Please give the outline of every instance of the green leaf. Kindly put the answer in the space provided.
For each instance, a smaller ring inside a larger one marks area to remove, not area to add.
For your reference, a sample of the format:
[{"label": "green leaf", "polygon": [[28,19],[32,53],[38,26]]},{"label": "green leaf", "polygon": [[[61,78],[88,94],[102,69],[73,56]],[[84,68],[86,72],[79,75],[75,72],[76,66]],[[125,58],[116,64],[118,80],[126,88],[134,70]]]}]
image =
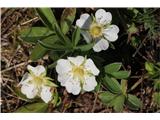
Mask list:
[{"label": "green leaf", "polygon": [[88,51],[93,48],[94,44],[95,43],[89,43],[91,44],[81,45],[76,47],[75,49],[78,49],[76,50],[80,49],[82,51]]},{"label": "green leaf", "polygon": [[[71,50],[65,50],[65,52],[63,54],[59,55],[57,51],[51,51],[53,52],[49,55],[52,56],[52,60],[55,61],[49,65],[48,68],[48,69],[52,69],[56,67],[57,63],[57,59],[58,60],[66,56],[70,51]],[[54,59],[53,57],[54,54]]]},{"label": "green leaf", "polygon": [[138,32],[138,28],[136,27],[134,23],[133,23],[128,27],[130,28],[126,31],[130,34],[133,34]]},{"label": "green leaf", "polygon": [[123,108],[125,100],[125,96],[123,95],[112,94],[111,92],[107,91],[105,92],[103,92],[99,94],[99,97],[104,104],[108,106],[113,107],[116,112],[122,112],[123,110]]},{"label": "green leaf", "polygon": [[117,63],[119,62],[115,63],[112,63],[108,65],[105,66],[105,71],[106,73],[110,73],[119,71],[122,65],[122,63]]},{"label": "green leaf", "polygon": [[130,76],[130,72],[128,71],[120,71],[116,72],[110,73],[112,76],[118,79],[124,79],[129,77]]},{"label": "green leaf", "polygon": [[68,49],[68,48],[65,47],[65,46],[58,44],[51,45],[51,44],[46,43],[42,41],[39,41],[39,44],[43,47],[49,50],[62,51],[64,51]]},{"label": "green leaf", "polygon": [[155,80],[154,85],[154,90],[160,91],[160,80]]},{"label": "green leaf", "polygon": [[38,14],[40,17],[42,21],[49,29],[54,30],[54,25],[57,24],[56,18],[55,17],[51,8],[37,8],[35,9]]},{"label": "green leaf", "polygon": [[105,104],[107,105],[109,103],[117,97],[117,94],[114,94],[108,91],[104,92],[101,92],[99,95],[100,100]]},{"label": "green leaf", "polygon": [[109,45],[111,49],[115,50],[116,49],[113,43],[110,42]]},{"label": "green leaf", "polygon": [[51,60],[54,61],[58,60],[60,56],[58,51],[53,51],[53,50],[48,53],[48,54]]},{"label": "green leaf", "polygon": [[160,80],[160,71],[156,71],[152,72],[149,72],[150,78],[156,80]]},{"label": "green leaf", "polygon": [[48,28],[44,27],[29,27],[31,28],[26,28],[21,30],[20,33],[19,32],[21,38],[26,41],[29,42],[35,43],[39,40],[41,40],[49,36],[49,35],[56,34],[54,32],[49,30]]},{"label": "green leaf", "polygon": [[153,95],[153,100],[156,105],[158,105],[159,108],[160,106],[160,92],[155,92]]},{"label": "green leaf", "polygon": [[[35,61],[41,58],[47,53],[48,49],[47,49],[40,45],[40,43],[38,43],[34,48],[31,53],[30,58],[31,60]],[[42,42],[46,43],[47,44],[54,45],[57,40],[57,36],[55,35],[48,37],[42,40]]]},{"label": "green leaf", "polygon": [[149,74],[153,75],[155,72],[154,68],[154,64],[150,62],[145,62],[145,68],[149,73]]},{"label": "green leaf", "polygon": [[141,108],[142,104],[140,100],[134,95],[128,94],[127,101],[126,103],[130,109],[135,110],[137,110]]},{"label": "green leaf", "polygon": [[79,27],[76,27],[76,28],[72,35],[72,41],[74,46],[76,46],[78,43],[80,39],[80,31]]},{"label": "green leaf", "polygon": [[67,46],[69,45],[70,47],[71,43],[70,41],[69,38],[66,37],[61,30],[58,25],[55,24],[55,30],[56,34],[59,39],[61,43]]},{"label": "green leaf", "polygon": [[65,34],[68,32],[75,18],[76,12],[76,8],[68,8],[64,9],[62,14],[60,24],[62,32]]},{"label": "green leaf", "polygon": [[94,90],[95,92],[99,92],[101,88],[101,83],[99,82],[95,88]]},{"label": "green leaf", "polygon": [[125,97],[124,95],[120,95],[116,97],[113,101],[113,109],[117,112],[122,112],[124,107]]},{"label": "green leaf", "polygon": [[157,66],[160,67],[160,62],[157,62]]},{"label": "green leaf", "polygon": [[43,47],[38,43],[31,52],[30,59],[34,61],[35,61],[41,58],[46,54],[48,50],[47,49]]},{"label": "green leaf", "polygon": [[57,64],[57,61],[54,62],[47,67],[50,69],[55,68]]},{"label": "green leaf", "polygon": [[46,80],[45,85],[51,87],[58,87],[55,83],[48,80]]},{"label": "green leaf", "polygon": [[30,104],[23,106],[19,108],[14,112],[18,113],[41,113],[46,112],[47,108],[48,108],[48,104],[44,103],[34,103]]},{"label": "green leaf", "polygon": [[122,93],[121,87],[119,83],[116,79],[112,78],[111,78],[106,75],[104,79],[103,80],[105,86],[106,84],[106,86],[110,92],[115,93]]},{"label": "green leaf", "polygon": [[133,36],[129,39],[131,39],[130,42],[131,40],[131,45],[136,48],[137,48],[141,41],[139,37],[135,36]]}]

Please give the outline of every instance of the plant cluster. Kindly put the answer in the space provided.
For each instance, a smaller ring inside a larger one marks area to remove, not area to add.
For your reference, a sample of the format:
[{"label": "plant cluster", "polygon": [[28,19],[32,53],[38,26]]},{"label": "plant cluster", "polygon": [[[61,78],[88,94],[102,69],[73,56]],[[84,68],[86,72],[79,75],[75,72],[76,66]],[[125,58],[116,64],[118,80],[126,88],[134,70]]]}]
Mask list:
[{"label": "plant cluster", "polygon": [[[35,45],[31,53],[30,58],[32,61],[36,61],[42,58],[47,54],[51,64],[47,65],[46,68],[44,66],[40,65],[33,67],[29,64],[27,68],[29,72],[24,75],[19,85],[20,91],[16,91],[18,96],[22,99],[32,103],[18,109],[16,112],[44,112],[47,108],[49,104],[53,104],[55,107],[61,104],[61,96],[58,92],[57,88],[64,87],[68,93],[75,95],[83,94],[85,92],[96,92],[99,98],[103,104],[114,109],[115,112],[123,112],[124,108],[127,108],[133,110],[137,110],[141,109],[142,105],[142,101],[132,92],[136,86],[136,84],[130,87],[129,85],[129,81],[131,74],[131,70],[125,68],[122,62],[105,63],[109,58],[99,55],[101,51],[102,52],[107,51],[107,49],[116,49],[114,43],[118,38],[122,34],[120,28],[116,24],[115,19],[115,15],[112,16],[111,12],[107,12],[103,9],[98,9],[95,13],[84,13],[77,17],[76,14],[78,9],[74,8],[67,8],[63,10],[60,20],[57,20],[52,9],[48,8],[36,8],[35,10],[42,22],[43,22],[44,26],[33,27],[29,28],[22,29],[20,32],[20,36],[23,40]],[[148,77],[154,81],[154,94],[153,101],[160,107],[160,63],[154,64],[147,62],[145,64],[146,71],[148,71]],[[127,33],[130,35],[129,38],[133,42],[133,34],[137,33],[138,30],[133,22],[128,25],[122,27],[128,27]],[[145,16],[141,17],[141,21],[145,20],[149,21],[145,24],[145,28],[151,31],[148,35],[152,36],[154,30],[149,23],[150,23],[149,14],[148,12]],[[136,9],[132,10],[134,16],[132,19],[133,21],[137,19],[142,14]],[[57,74],[55,78],[53,76],[47,77],[47,70],[55,70]]]}]

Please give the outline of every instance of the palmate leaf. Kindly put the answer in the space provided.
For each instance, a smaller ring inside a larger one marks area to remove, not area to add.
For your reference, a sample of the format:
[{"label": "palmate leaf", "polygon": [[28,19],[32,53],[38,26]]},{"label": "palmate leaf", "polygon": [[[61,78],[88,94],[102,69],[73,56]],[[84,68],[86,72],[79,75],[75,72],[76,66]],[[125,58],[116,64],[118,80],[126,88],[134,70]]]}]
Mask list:
[{"label": "palmate leaf", "polygon": [[76,12],[76,8],[65,8],[63,11],[62,16],[61,14],[61,19],[60,24],[62,32],[65,34],[68,32],[75,18]]},{"label": "palmate leaf", "polygon": [[55,34],[56,33],[50,30],[46,27],[29,27],[31,28],[26,28],[21,30],[19,34],[20,34],[20,38],[21,38],[26,41],[28,42],[35,43],[39,40],[41,40],[51,35]]},{"label": "palmate leaf", "polygon": [[105,104],[107,105],[109,103],[117,97],[117,94],[114,94],[108,91],[104,91],[106,92],[101,92],[99,95],[100,100]]},{"label": "palmate leaf", "polygon": [[116,72],[110,73],[112,76],[118,79],[124,79],[129,77],[130,75],[130,71],[120,71]]},{"label": "palmate leaf", "polygon": [[54,30],[54,25],[57,24],[56,18],[55,17],[51,8],[37,8],[35,9],[43,23],[51,30]]},{"label": "palmate leaf", "polygon": [[46,112],[47,108],[48,108],[48,104],[39,102],[40,103],[34,103],[23,106],[19,108],[14,112],[18,113],[41,113]]},{"label": "palmate leaf", "polygon": [[128,94],[127,100],[126,103],[130,109],[135,110],[137,110],[141,108],[142,104],[140,100],[134,95]]},{"label": "palmate leaf", "polygon": [[111,73],[119,71],[122,65],[122,63],[117,63],[119,62],[115,63],[111,63],[111,64],[105,66],[105,72],[107,73]]},{"label": "palmate leaf", "polygon": [[117,63],[119,62],[115,63],[112,63],[108,65],[106,65],[104,69],[105,69],[105,73],[106,73],[110,75],[115,78],[120,79],[125,79],[129,77],[130,75],[130,71],[124,71],[120,70],[120,69],[122,65],[122,63]]},{"label": "palmate leaf", "polygon": [[120,95],[118,96],[112,101],[113,107],[116,113],[117,112],[122,112],[124,107],[125,97],[124,95]]},{"label": "palmate leaf", "polygon": [[112,92],[107,91],[105,92],[103,92],[99,94],[99,97],[104,104],[110,107],[114,107],[112,108],[116,111],[114,112],[122,112],[124,107],[125,97],[124,95],[120,94],[121,95],[110,93]]},{"label": "palmate leaf", "polygon": [[122,91],[121,87],[119,83],[116,79],[112,78],[111,78],[106,75],[104,79],[103,80],[104,85],[107,87],[110,92],[115,93],[122,93]]}]

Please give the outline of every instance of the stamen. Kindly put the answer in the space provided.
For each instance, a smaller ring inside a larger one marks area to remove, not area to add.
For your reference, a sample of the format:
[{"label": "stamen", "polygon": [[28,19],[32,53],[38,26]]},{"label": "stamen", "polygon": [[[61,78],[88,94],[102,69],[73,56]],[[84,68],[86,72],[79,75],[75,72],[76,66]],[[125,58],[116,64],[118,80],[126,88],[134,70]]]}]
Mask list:
[{"label": "stamen", "polygon": [[91,24],[89,31],[92,37],[95,38],[103,36],[102,35],[103,27],[100,25],[96,23],[92,23],[94,24]]},{"label": "stamen", "polygon": [[74,77],[78,77],[78,79],[83,79],[85,72],[84,73],[84,68],[81,66],[74,66],[72,70]]}]

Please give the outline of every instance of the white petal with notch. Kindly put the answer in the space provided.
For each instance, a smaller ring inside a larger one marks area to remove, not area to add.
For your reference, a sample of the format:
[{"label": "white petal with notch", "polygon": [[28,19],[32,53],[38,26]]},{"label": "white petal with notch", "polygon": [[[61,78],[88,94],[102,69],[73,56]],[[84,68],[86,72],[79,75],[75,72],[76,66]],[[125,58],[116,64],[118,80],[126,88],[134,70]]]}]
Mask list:
[{"label": "white petal with notch", "polygon": [[40,94],[41,97],[44,102],[47,103],[52,99],[52,94],[50,90],[51,90],[51,88],[46,86],[42,86],[42,90]]},{"label": "white petal with notch", "polygon": [[64,74],[69,72],[72,68],[72,66],[69,61],[64,59],[61,59],[57,61],[56,70],[58,74]]},{"label": "white petal with notch", "polygon": [[112,18],[112,16],[110,12],[106,12],[104,9],[100,9],[96,11],[95,16],[96,18],[96,22],[101,24],[104,25],[109,24],[111,22]]},{"label": "white petal with notch", "polygon": [[34,85],[32,84],[28,84],[30,83],[26,84],[23,84],[21,88],[21,92],[27,96],[27,98],[33,99],[31,98],[33,98],[37,95],[38,91]]},{"label": "white petal with notch", "polygon": [[86,69],[92,73],[92,74],[97,76],[98,75],[100,71],[98,69],[95,65],[93,61],[91,60],[93,59],[87,59],[84,65],[85,66],[85,70]]},{"label": "white petal with notch", "polygon": [[108,41],[102,38],[102,39],[97,42],[93,47],[93,49],[95,52],[99,52],[103,50],[107,50],[109,46],[109,45]]},{"label": "white petal with notch", "polygon": [[84,57],[82,56],[78,56],[76,57],[68,57],[68,60],[75,65],[79,66],[80,65],[84,62]]},{"label": "white petal with notch", "polygon": [[114,25],[110,25],[108,28],[103,31],[103,34],[105,38],[109,41],[113,42],[117,40],[118,38],[118,34],[119,30],[118,26]]},{"label": "white petal with notch", "polygon": [[96,76],[93,76],[89,77],[91,76],[86,76],[85,78],[85,82],[83,86],[83,88],[84,90],[89,92],[90,91],[94,90],[97,85],[97,83],[95,77]]},{"label": "white petal with notch", "polygon": [[84,14],[83,14],[79,17],[81,18],[76,21],[76,25],[82,29],[89,29],[90,26],[92,22],[92,19],[90,15],[86,13]]},{"label": "white petal with notch", "polygon": [[39,65],[35,67],[31,67],[33,66],[29,65],[28,64],[27,69],[33,73],[34,75],[38,76],[42,74],[46,75],[46,71],[44,67],[45,66]]},{"label": "white petal with notch", "polygon": [[79,94],[81,90],[80,83],[78,80],[73,80],[75,79],[71,80],[70,80],[66,82],[65,87],[66,85],[66,90],[70,93],[72,93],[74,95],[78,95]]}]

